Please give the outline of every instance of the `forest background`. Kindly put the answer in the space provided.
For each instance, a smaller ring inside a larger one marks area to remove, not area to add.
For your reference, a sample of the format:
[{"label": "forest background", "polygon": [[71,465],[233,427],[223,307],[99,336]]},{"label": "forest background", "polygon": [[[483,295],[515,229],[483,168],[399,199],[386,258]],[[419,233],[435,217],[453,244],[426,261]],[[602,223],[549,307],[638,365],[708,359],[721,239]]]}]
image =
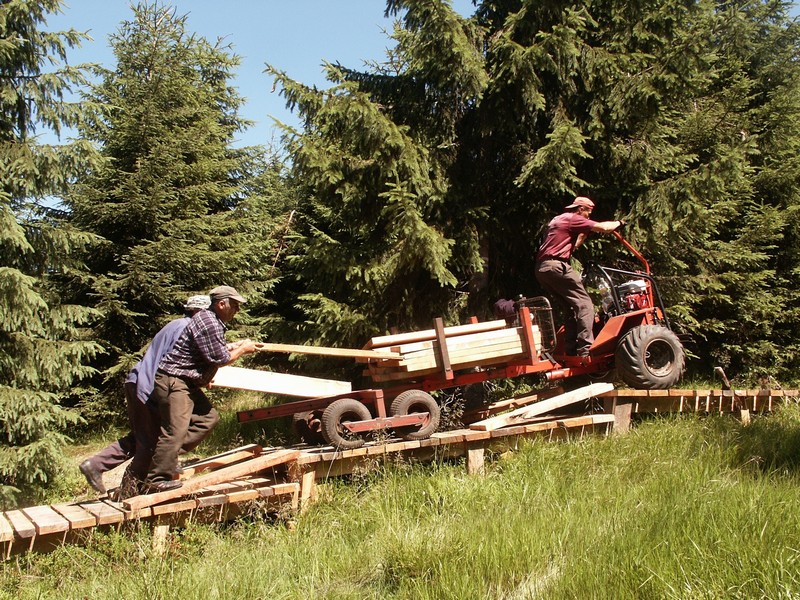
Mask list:
[{"label": "forest background", "polygon": [[[185,18],[160,2],[138,4],[110,41],[117,64],[91,67],[70,66],[66,59],[81,33],[48,31],[46,21],[61,0],[10,0],[0,5],[0,298],[0,502],[5,505],[44,491],[62,465],[68,438],[123,417],[121,382],[156,330],[179,313],[185,297],[222,283],[235,286],[250,299],[230,335],[287,343],[359,347],[373,335],[428,327],[434,315],[457,323],[472,315],[487,317],[496,298],[541,294],[531,273],[539,229],[578,193],[596,199],[596,219],[625,218],[628,236],[650,261],[675,329],[690,340],[689,374],[707,378],[718,364],[743,383],[793,386],[798,380],[800,240],[797,217],[800,131],[798,31],[789,1],[718,2],[689,0],[477,1],[472,17],[461,17],[446,0],[388,0],[384,10],[397,21],[385,60],[358,70],[339,64],[327,65],[328,88],[308,86],[267,65],[268,74],[302,124],[286,128],[279,146],[234,147],[233,138],[249,124],[238,114],[243,101],[231,84],[239,59],[230,48],[187,31]],[[358,375],[338,362],[261,355],[260,366],[352,380]],[[577,257],[625,267],[629,258],[612,240],[597,238]],[[43,143],[36,132],[76,130],[65,143]]]}]

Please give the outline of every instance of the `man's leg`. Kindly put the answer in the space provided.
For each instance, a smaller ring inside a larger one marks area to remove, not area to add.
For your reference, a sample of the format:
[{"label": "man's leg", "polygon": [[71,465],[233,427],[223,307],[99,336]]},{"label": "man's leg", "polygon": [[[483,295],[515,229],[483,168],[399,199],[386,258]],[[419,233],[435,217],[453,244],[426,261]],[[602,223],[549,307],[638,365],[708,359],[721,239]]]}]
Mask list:
[{"label": "man's leg", "polygon": [[[107,446],[99,452],[85,460],[79,465],[79,469],[86,478],[91,487],[100,493],[105,493],[106,489],[102,477],[103,473],[113,469],[130,459],[136,451],[135,426],[129,411],[129,422],[132,429],[127,434]],[[125,383],[126,402],[130,403],[128,386],[133,386],[133,394],[135,398],[135,384]]]},{"label": "man's leg", "polygon": [[579,275],[569,267],[569,278],[565,279],[564,294],[565,299],[574,311],[576,326],[575,338],[576,342],[576,356],[589,356],[589,350],[594,340],[593,328],[595,317],[594,306],[591,298],[584,288]]},{"label": "man's leg", "polygon": [[189,428],[182,444],[182,450],[186,452],[194,450],[210,433],[218,422],[220,417],[218,411],[214,409],[209,400],[202,390],[198,389],[194,389],[191,394],[193,402],[193,409]]},{"label": "man's leg", "polygon": [[147,484],[154,484],[172,481],[178,465],[178,453],[188,432],[193,406],[193,402],[190,395],[191,391],[185,381],[158,372],[155,379],[155,386],[151,398],[156,402],[160,419],[160,433],[147,477]]},{"label": "man's leg", "polygon": [[160,417],[156,408],[142,402],[135,396],[135,385],[133,396],[128,396],[128,410],[131,422],[133,426],[136,439],[136,452],[127,470],[133,478],[143,481],[147,476],[160,434]]},{"label": "man's leg", "polygon": [[575,273],[568,264],[562,261],[546,261],[540,264],[536,272],[536,278],[547,294],[561,307],[564,321],[564,351],[566,355],[573,356],[577,354],[578,325],[576,319],[576,314],[573,304],[569,302],[565,290],[573,287],[573,282],[567,271]]}]

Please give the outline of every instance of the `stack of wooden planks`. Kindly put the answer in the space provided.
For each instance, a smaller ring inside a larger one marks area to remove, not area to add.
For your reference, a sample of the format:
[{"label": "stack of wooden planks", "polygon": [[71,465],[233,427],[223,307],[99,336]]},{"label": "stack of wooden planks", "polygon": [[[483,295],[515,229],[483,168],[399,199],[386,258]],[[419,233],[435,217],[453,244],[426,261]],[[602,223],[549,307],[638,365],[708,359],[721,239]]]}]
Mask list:
[{"label": "stack of wooden planks", "polygon": [[[470,424],[469,429],[480,431],[491,431],[502,428],[530,423],[541,420],[543,416],[551,414],[572,404],[595,397],[613,390],[614,386],[609,383],[596,383],[550,397],[547,393],[537,392],[514,398],[515,402],[519,407],[507,412],[495,415]],[[552,420],[553,416],[545,419]]]},{"label": "stack of wooden planks", "polygon": [[[522,327],[509,327],[505,319],[443,328],[446,356],[452,369],[459,370],[504,363],[524,358],[528,354],[525,333]],[[441,372],[445,367],[441,345],[434,329],[422,331],[377,337],[371,339],[365,347],[374,350],[380,349],[397,353],[400,357],[370,362],[365,373],[377,382],[399,380]],[[538,354],[541,348],[541,335],[537,326],[532,324],[532,337]]]}]

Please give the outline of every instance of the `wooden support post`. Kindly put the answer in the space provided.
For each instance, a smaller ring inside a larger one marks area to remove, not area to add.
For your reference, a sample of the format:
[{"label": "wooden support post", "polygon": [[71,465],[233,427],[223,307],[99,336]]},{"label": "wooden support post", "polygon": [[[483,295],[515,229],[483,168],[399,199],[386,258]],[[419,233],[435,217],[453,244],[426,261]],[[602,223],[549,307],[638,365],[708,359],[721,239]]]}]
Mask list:
[{"label": "wooden support post", "polygon": [[302,513],[306,511],[311,504],[317,499],[316,478],[316,473],[315,469],[311,469],[304,472],[300,479],[299,513]]},{"label": "wooden support post", "polygon": [[467,473],[470,475],[482,475],[485,471],[485,464],[484,447],[483,443],[467,443],[467,456],[466,463]]},{"label": "wooden support post", "polygon": [[152,547],[153,551],[156,556],[162,556],[166,553],[167,545],[167,541],[169,530],[169,525],[162,524],[154,526],[153,530]]},{"label": "wooden support post", "polygon": [[437,316],[434,321],[434,329],[438,345],[441,362],[441,366],[445,379],[449,381],[453,379],[454,375],[450,360],[445,330],[442,318]]},{"label": "wooden support post", "polygon": [[613,431],[617,434],[622,434],[627,433],[630,429],[632,406],[630,402],[621,403],[617,402],[613,409],[614,420]]},{"label": "wooden support post", "polygon": [[742,424],[746,426],[750,424],[751,422],[750,412],[748,408],[744,408],[739,411],[740,420]]}]

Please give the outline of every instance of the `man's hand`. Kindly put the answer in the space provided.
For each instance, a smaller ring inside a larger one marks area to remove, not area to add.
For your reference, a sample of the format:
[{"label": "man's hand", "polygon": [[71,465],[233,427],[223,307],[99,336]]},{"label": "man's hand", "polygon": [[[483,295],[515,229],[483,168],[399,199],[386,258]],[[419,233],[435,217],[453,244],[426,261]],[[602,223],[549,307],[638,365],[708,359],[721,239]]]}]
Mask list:
[{"label": "man's hand", "polygon": [[618,220],[619,225],[616,227],[615,231],[623,228],[626,224],[626,222],[625,221],[620,219],[621,220]]},{"label": "man's hand", "polygon": [[227,344],[227,348],[231,356],[230,361],[225,364],[230,364],[242,356],[257,351],[259,344],[249,339],[245,339],[234,343]]}]

